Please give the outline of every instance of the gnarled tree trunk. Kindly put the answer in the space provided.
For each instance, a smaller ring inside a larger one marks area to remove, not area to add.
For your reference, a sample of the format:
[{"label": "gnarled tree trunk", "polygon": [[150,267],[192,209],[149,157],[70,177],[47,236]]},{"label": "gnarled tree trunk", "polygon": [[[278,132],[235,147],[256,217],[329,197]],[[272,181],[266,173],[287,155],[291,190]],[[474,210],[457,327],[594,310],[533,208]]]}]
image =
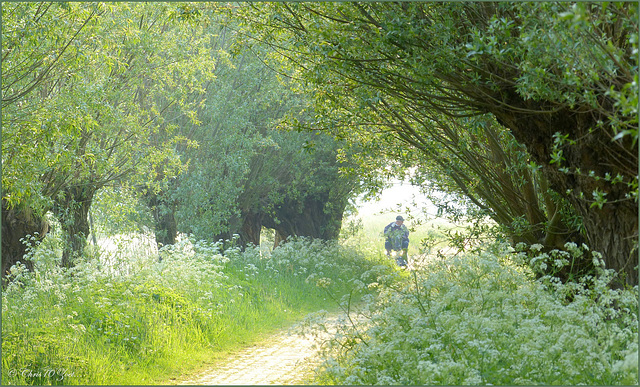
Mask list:
[{"label": "gnarled tree trunk", "polygon": [[33,262],[29,261],[24,258],[27,247],[21,239],[26,238],[28,235],[35,236],[37,240],[42,240],[49,230],[49,224],[43,217],[34,212],[31,208],[23,207],[9,208],[6,201],[2,199],[2,206],[1,210],[2,218],[2,274],[3,284],[10,267],[19,262],[24,263],[28,270],[33,270]]},{"label": "gnarled tree trunk", "polygon": [[343,213],[347,203],[347,199],[337,202],[329,201],[328,195],[313,197],[307,196],[301,206],[286,202],[276,208],[275,213],[276,222],[274,218],[265,216],[262,224],[268,228],[272,228],[276,230],[276,240],[285,240],[290,236],[305,236],[327,240],[337,239],[341,228]]},{"label": "gnarled tree trunk", "polygon": [[[606,122],[606,118],[594,116],[592,112],[585,114],[564,110],[543,115],[516,114],[512,111],[498,110],[493,112],[502,124],[509,128],[517,140],[526,146],[529,153],[542,168],[541,172],[547,179],[551,188],[568,200],[582,218],[586,242],[592,250],[601,252],[607,268],[616,270],[620,276],[617,287],[624,283],[633,286],[638,284],[638,204],[631,198],[626,197],[629,189],[626,183],[612,184],[602,177],[608,174],[615,177],[618,173],[628,182],[638,173],[637,158],[637,146],[628,142],[612,145],[610,131],[597,127],[598,119]],[[562,166],[551,162],[556,131],[573,141],[562,146],[563,157]],[[528,111],[539,111],[544,109],[532,101],[523,101],[514,93],[509,105],[519,106]],[[593,195],[595,191],[604,192],[607,202],[601,205],[596,202]],[[561,171],[558,167],[566,167],[568,171]]]},{"label": "gnarled tree trunk", "polygon": [[55,197],[53,212],[57,217],[63,230],[64,240],[63,252],[60,266],[69,268],[74,266],[76,261],[83,253],[87,243],[87,238],[90,232],[90,227],[88,217],[90,207],[97,188],[89,183],[85,185],[78,185],[69,187],[64,190],[62,195]]},{"label": "gnarled tree trunk", "polygon": [[242,248],[246,247],[248,244],[252,244],[258,246],[260,245],[260,235],[262,227],[262,215],[255,212],[243,213],[243,220],[242,227],[239,233],[240,237],[239,243]]},{"label": "gnarled tree trunk", "polygon": [[[228,231],[217,234],[213,238],[214,241],[231,241],[236,233],[239,237],[239,239],[235,241],[235,246],[239,246],[243,251],[249,243],[258,246],[260,245],[260,235],[262,227],[262,223],[263,215],[255,212],[250,211],[248,212],[243,212],[240,217],[235,217],[228,220]],[[230,247],[226,243],[225,248]]]}]

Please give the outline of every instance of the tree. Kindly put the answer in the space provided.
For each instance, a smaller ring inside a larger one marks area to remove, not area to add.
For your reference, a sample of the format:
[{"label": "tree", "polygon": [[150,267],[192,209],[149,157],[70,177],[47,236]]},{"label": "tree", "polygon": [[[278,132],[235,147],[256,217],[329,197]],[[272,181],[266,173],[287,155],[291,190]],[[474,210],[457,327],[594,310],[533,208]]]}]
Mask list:
[{"label": "tree", "polygon": [[[42,239],[49,228],[43,214],[51,205],[50,197],[56,194],[68,179],[64,176],[53,179],[50,175],[52,160],[44,155],[59,133],[55,129],[67,129],[59,126],[51,127],[52,115],[45,113],[60,107],[56,94],[85,63],[82,56],[78,55],[77,44],[103,11],[96,4],[36,3],[7,3],[2,5],[2,123],[3,127],[2,152],[2,272],[3,279],[8,268],[23,258],[25,247],[22,240],[38,233],[38,239]],[[65,143],[61,142],[52,150],[57,163],[69,165],[71,153]],[[28,268],[32,268],[31,262],[25,262]],[[54,21],[65,20],[64,24]]]},{"label": "tree", "polygon": [[350,199],[360,192],[360,177],[357,173],[344,171],[353,164],[339,160],[338,152],[342,144],[324,133],[310,132],[308,126],[305,132],[274,132],[270,135],[276,146],[265,148],[253,158],[249,174],[239,201],[241,212],[245,217],[239,234],[243,242],[259,244],[259,230],[264,226],[276,230],[276,245],[290,236],[305,236],[327,240],[337,239],[341,228],[343,213]]},{"label": "tree", "polygon": [[300,117],[308,106],[308,96],[294,89],[295,86],[269,68],[265,61],[271,53],[263,47],[236,47],[237,39],[233,30],[219,23],[212,23],[210,27],[215,38],[211,40],[216,57],[215,80],[208,84],[194,121],[180,123],[181,134],[198,145],[181,149],[181,155],[189,164],[188,171],[176,179],[165,197],[176,206],[166,213],[176,221],[178,230],[195,235],[198,239],[230,239],[234,233],[239,235],[242,247],[248,243],[258,244],[262,225],[278,229],[281,239],[291,235],[305,235],[330,239],[336,237],[346,201],[352,193],[354,178],[341,178],[336,156],[338,147],[335,141],[326,136],[278,129],[283,117],[289,115]]},{"label": "tree", "polygon": [[192,119],[185,117],[177,121],[179,135],[188,140],[191,146],[181,146],[178,151],[189,167],[185,174],[178,176],[164,192],[164,200],[175,206],[165,213],[176,221],[178,231],[195,235],[199,239],[212,239],[229,229],[229,219],[239,215],[237,200],[242,191],[252,158],[260,148],[270,143],[267,133],[272,127],[275,118],[283,113],[283,101],[287,100],[287,91],[277,83],[266,67],[251,53],[230,53],[234,39],[233,33],[218,20],[215,14],[210,16],[206,33],[210,41],[201,48],[209,51],[215,63],[215,80],[203,84],[204,94],[195,97],[199,99]]},{"label": "tree", "polygon": [[75,169],[84,173],[73,177],[76,186],[65,189],[64,193],[55,199],[54,211],[60,220],[68,240],[62,259],[62,264],[67,267],[73,264],[71,256],[81,256],[89,232],[87,218],[88,210],[96,191],[107,184],[120,184],[124,180],[140,172],[161,169],[156,164],[165,158],[174,158],[171,143],[165,144],[154,143],[153,139],[157,132],[170,132],[172,127],[163,121],[163,112],[176,104],[181,113],[190,108],[180,103],[184,96],[201,86],[187,81],[197,74],[206,80],[209,73],[206,69],[208,57],[199,56],[196,50],[184,48],[198,45],[195,39],[201,38],[190,25],[172,20],[173,9],[164,5],[152,4],[116,5],[102,17],[99,33],[101,40],[84,48],[88,51],[93,49],[103,61],[87,68],[82,78],[84,83],[75,83],[70,89],[71,93],[81,93],[85,99],[91,94],[84,90],[87,79],[92,79],[91,87],[99,90],[85,114],[86,119],[94,123],[93,127],[87,125],[83,126],[79,141],[73,148],[83,157],[90,156],[99,160],[91,165],[76,165]]},{"label": "tree", "polygon": [[[51,209],[60,221],[66,241],[61,264],[72,267],[74,256],[81,256],[89,231],[87,215],[95,193],[107,184],[119,184],[135,175],[148,175],[145,170],[153,169],[156,161],[172,157],[171,143],[161,146],[148,146],[153,132],[171,129],[159,122],[162,112],[172,105],[179,105],[184,111],[190,108],[179,104],[185,94],[200,86],[189,81],[197,74],[207,79],[208,56],[195,50],[184,50],[191,44],[197,47],[191,25],[175,22],[175,9],[163,4],[65,5],[61,15],[41,12],[40,8],[48,6],[39,4],[35,17],[18,6],[8,11],[3,23],[26,26],[20,32],[19,37],[33,37],[26,42],[36,48],[35,52],[11,50],[18,44],[11,41],[4,53],[3,70],[20,76],[11,85],[10,95],[17,95],[16,99],[8,99],[9,106],[27,105],[28,110],[4,109],[3,116],[10,141],[3,142],[3,165],[9,184],[4,184],[3,201],[10,209],[14,206],[33,206],[27,199],[39,205],[38,215]],[[21,85],[27,74],[39,71],[31,70],[30,60],[34,54],[45,56],[41,61],[46,66],[48,54],[43,49],[53,47],[52,52],[64,44],[64,65],[55,78],[52,70],[46,70],[51,82]],[[65,33],[73,38],[59,39],[55,31],[65,31],[68,20],[89,19],[85,14],[100,15]],[[17,151],[4,151],[21,142],[35,142],[36,147],[23,153],[24,146],[17,146]],[[19,173],[34,176],[19,184],[11,184]],[[23,164],[17,163],[25,154],[41,161]],[[51,33],[36,38],[43,27]],[[11,55],[21,55],[27,59],[14,59]]]},{"label": "tree", "polygon": [[[607,266],[616,270],[628,285],[637,285],[637,128],[637,112],[632,101],[637,89],[637,8],[629,3],[612,4],[520,3],[322,3],[250,5],[244,9],[256,37],[272,46],[295,64],[308,83],[315,88],[318,105],[334,102],[329,106],[361,109],[367,118],[378,117],[376,121],[358,120],[369,132],[381,127],[394,133],[397,139],[418,149],[449,142],[448,152],[478,154],[478,149],[464,149],[465,143],[454,143],[456,133],[449,128],[468,128],[464,118],[489,114],[523,146],[530,159],[528,163],[541,178],[533,191],[526,182],[514,192],[511,217],[521,215],[536,229],[547,224],[544,237],[538,236],[539,242],[554,241],[547,248],[555,247],[559,239],[545,237],[559,226],[579,241],[583,237],[591,248],[603,253]],[[554,217],[561,201],[566,201],[582,220],[581,236],[576,235],[568,220]],[[453,181],[474,166],[441,163],[441,167]],[[503,204],[488,202],[485,194],[479,205],[488,207],[494,214],[505,208]],[[481,185],[489,186],[495,173],[483,167]],[[482,148],[490,150],[491,131],[484,131]],[[538,201],[549,203],[544,211],[534,211]],[[501,183],[502,201],[511,188]],[[459,190],[470,185],[464,179],[457,183]],[[503,159],[501,170],[508,171],[509,159]],[[527,198],[524,194],[534,192],[542,199]],[[549,195],[544,188],[547,183],[553,194]],[[471,199],[479,193],[465,192]],[[430,149],[424,156],[435,156]],[[503,153],[502,145],[494,151]],[[547,202],[554,195],[555,203]]]}]

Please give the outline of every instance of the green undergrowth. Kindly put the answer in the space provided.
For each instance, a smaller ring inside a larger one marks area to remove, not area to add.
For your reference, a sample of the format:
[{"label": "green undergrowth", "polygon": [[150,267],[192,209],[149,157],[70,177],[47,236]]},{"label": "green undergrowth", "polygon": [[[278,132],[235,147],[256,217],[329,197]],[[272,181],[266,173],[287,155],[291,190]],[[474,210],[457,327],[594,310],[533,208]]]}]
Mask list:
[{"label": "green undergrowth", "polygon": [[129,252],[107,266],[101,260],[88,258],[71,270],[63,270],[52,264],[57,254],[52,247],[42,246],[32,249],[32,257],[40,270],[30,274],[18,266],[13,268],[11,284],[2,292],[2,385],[121,384],[165,384],[202,367],[236,348],[258,340],[267,334],[300,319],[309,312],[335,305],[332,299],[351,292],[352,280],[373,267],[393,272],[388,263],[373,261],[361,253],[334,243],[297,239],[289,241],[269,254],[249,247],[243,252],[233,247],[221,252],[221,244],[186,240],[162,250],[160,263],[157,255]]},{"label": "green undergrowth", "polygon": [[345,324],[324,347],[324,361],[313,384],[369,385],[638,385],[638,287],[630,289],[612,289],[608,285],[615,273],[604,269],[602,260],[595,262],[597,274],[577,282],[560,283],[556,278],[536,276],[531,261],[543,261],[559,267],[569,264],[573,257],[582,255],[587,247],[568,244],[565,251],[554,254],[542,253],[533,245],[530,253],[517,252],[504,245],[484,245],[480,251],[454,257],[432,257],[421,269],[413,271],[401,280],[383,285],[378,297],[366,296],[360,309],[361,323],[355,325]]}]

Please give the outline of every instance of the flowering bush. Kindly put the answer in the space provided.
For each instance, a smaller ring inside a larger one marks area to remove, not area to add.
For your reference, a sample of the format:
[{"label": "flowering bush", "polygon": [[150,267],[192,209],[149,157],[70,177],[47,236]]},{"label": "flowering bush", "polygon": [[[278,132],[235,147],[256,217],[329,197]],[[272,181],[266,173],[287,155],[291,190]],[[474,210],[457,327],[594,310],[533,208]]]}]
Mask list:
[{"label": "flowering bush", "polygon": [[112,251],[96,251],[70,270],[60,268],[56,263],[61,252],[59,244],[51,239],[36,247],[30,238],[31,258],[36,264],[36,272],[30,273],[22,264],[12,267],[12,281],[2,294],[2,322],[3,384],[148,384],[154,374],[174,372],[180,362],[188,363],[199,354],[220,351],[256,337],[264,330],[277,327],[310,311],[331,305],[328,294],[338,297],[349,290],[349,280],[370,269],[373,263],[363,255],[338,244],[304,239],[292,239],[268,255],[262,255],[257,247],[242,252],[231,244],[212,243],[184,238],[174,245],[152,252],[138,243],[135,248],[125,242],[136,239],[122,237]]},{"label": "flowering bush", "polygon": [[[561,283],[549,276],[536,280],[531,270],[514,262],[523,257],[504,246],[493,246],[482,253],[447,259],[433,260],[401,286],[383,288],[379,298],[367,306],[372,315],[365,333],[345,335],[343,330],[327,348],[322,376],[318,380],[325,383],[371,385],[375,384],[450,385],[477,384],[512,385],[535,384],[637,384],[638,320],[638,289],[616,290],[606,287],[612,273],[601,268],[598,275],[578,283]],[[580,254],[582,250],[576,247],[570,254]]]},{"label": "flowering bush", "polygon": [[325,241],[302,237],[290,238],[283,244],[269,253],[261,253],[258,248],[248,249],[242,254],[231,260],[233,264],[242,268],[246,278],[254,277],[260,273],[279,282],[286,278],[288,283],[296,283],[311,285],[310,291],[313,287],[330,290],[332,294],[340,294],[351,291],[358,284],[353,282],[374,267],[380,267],[384,272],[391,273],[392,267],[389,260],[377,256],[378,260],[352,248],[345,247],[334,241]]}]

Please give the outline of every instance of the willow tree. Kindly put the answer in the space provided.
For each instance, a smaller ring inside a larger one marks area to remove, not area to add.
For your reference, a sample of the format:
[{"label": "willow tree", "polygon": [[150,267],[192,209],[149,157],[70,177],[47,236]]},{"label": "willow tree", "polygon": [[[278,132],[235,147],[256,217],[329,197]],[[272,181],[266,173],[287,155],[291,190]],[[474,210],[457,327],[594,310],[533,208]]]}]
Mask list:
[{"label": "willow tree", "polygon": [[262,226],[276,229],[281,239],[291,235],[301,235],[329,239],[337,237],[344,209],[351,194],[355,179],[341,175],[337,152],[339,145],[327,135],[282,129],[283,118],[287,116],[302,118],[309,107],[309,97],[285,77],[278,75],[266,62],[273,51],[260,46],[246,47],[238,44],[238,36],[232,28],[225,26],[213,15],[209,15],[211,39],[205,47],[216,58],[215,79],[207,84],[193,121],[179,120],[179,133],[197,145],[179,148],[181,156],[188,164],[188,170],[172,182],[165,195],[165,201],[174,205],[165,213],[176,222],[176,230],[209,240],[228,239],[238,233],[242,245],[249,243],[259,244]]},{"label": "willow tree", "polygon": [[[7,105],[3,110],[4,133],[3,150],[3,189],[3,201],[9,209],[38,205],[36,215],[41,216],[50,209],[60,222],[65,240],[61,265],[73,266],[74,257],[81,256],[89,231],[88,212],[96,192],[108,184],[118,185],[135,175],[146,176],[163,159],[173,154],[172,142],[158,146],[151,141],[154,132],[169,129],[161,124],[162,112],[172,105],[177,105],[194,86],[189,83],[194,73],[207,74],[207,61],[185,46],[198,45],[193,39],[192,26],[176,21],[177,7],[167,4],[76,4],[20,4],[3,5],[3,74],[9,74],[11,81],[3,91]],[[22,258],[20,250],[2,256],[12,258],[6,262]],[[14,237],[3,226],[3,249],[5,236]],[[37,83],[30,82],[41,73],[43,80]],[[27,156],[36,161],[19,162]],[[15,176],[29,176],[22,181]]]},{"label": "willow tree", "polygon": [[350,199],[359,193],[360,177],[357,173],[349,173],[345,171],[351,164],[340,159],[339,152],[342,144],[326,134],[308,130],[302,132],[290,131],[286,132],[274,131],[270,134],[272,145],[261,149],[251,160],[250,171],[245,182],[245,188],[238,201],[242,216],[242,226],[239,232],[242,242],[247,243],[259,244],[261,226],[274,229],[276,233],[276,245],[290,236],[305,236],[326,240],[337,239],[341,228],[344,211]]},{"label": "willow tree", "polygon": [[[191,118],[184,116],[172,122],[177,126],[175,133],[189,141],[176,149],[188,167],[186,171],[170,182],[162,194],[165,215],[175,223],[175,231],[191,234],[200,239],[211,240],[229,231],[229,221],[241,215],[237,202],[244,189],[246,178],[250,171],[251,160],[261,148],[270,144],[267,132],[272,129],[276,118],[283,114],[283,107],[286,103],[288,90],[280,86],[269,70],[251,53],[232,53],[232,45],[235,40],[234,33],[222,25],[214,13],[210,18],[205,33],[209,39],[198,48],[208,52],[215,65],[211,70],[215,79],[202,83],[203,93],[195,97],[197,105]],[[170,232],[161,224],[156,224],[156,234]],[[173,244],[172,238],[168,238],[164,244]]]},{"label": "willow tree", "polygon": [[[608,267],[617,270],[628,285],[637,284],[637,47],[637,6],[631,3],[488,3],[428,2],[382,3],[287,3],[250,5],[242,9],[254,37],[271,44],[296,66],[309,85],[315,87],[318,105],[329,104],[332,110],[343,106],[364,110],[368,117],[379,116],[375,121],[356,121],[366,130],[375,131],[381,128],[393,132],[398,140],[417,148],[434,143],[451,146],[447,150],[461,154],[466,142],[456,144],[449,127],[465,128],[464,118],[489,114],[521,144],[529,159],[528,163],[543,182],[535,188],[542,200],[525,197],[527,182],[514,197],[524,214],[537,212],[533,204],[544,201],[546,185],[558,199],[542,212],[546,215],[529,217],[530,227],[544,229],[537,241],[556,247],[558,238],[546,238],[549,231],[579,241],[582,237],[590,247],[602,253]],[[566,201],[581,219],[579,236],[567,220],[553,219],[559,200]],[[506,208],[483,197],[483,203],[494,213]],[[459,170],[440,165],[452,180],[459,177]],[[483,185],[492,185],[493,174],[486,170],[481,176]],[[502,170],[514,174],[518,170],[509,170],[507,160],[495,160]],[[470,183],[462,180],[458,186],[463,189]],[[481,136],[490,142],[490,131]]]},{"label": "willow tree", "polygon": [[[90,31],[94,22],[102,14],[102,9],[94,4],[73,5],[54,3],[12,3],[2,5],[2,222],[2,273],[3,279],[9,267],[21,260],[31,269],[33,264],[23,259],[25,248],[22,239],[37,235],[37,239],[43,238],[49,228],[43,214],[52,206],[51,197],[57,195],[68,181],[68,174],[53,179],[52,172],[53,156],[57,165],[66,165],[67,171],[72,163],[73,151],[63,142],[56,142],[57,137],[68,131],[69,125],[52,125],[66,108],[57,97],[59,92],[86,63],[83,57],[78,55],[77,45]],[[61,113],[57,116],[50,111],[57,111]],[[55,21],[65,20],[64,24]]]}]

